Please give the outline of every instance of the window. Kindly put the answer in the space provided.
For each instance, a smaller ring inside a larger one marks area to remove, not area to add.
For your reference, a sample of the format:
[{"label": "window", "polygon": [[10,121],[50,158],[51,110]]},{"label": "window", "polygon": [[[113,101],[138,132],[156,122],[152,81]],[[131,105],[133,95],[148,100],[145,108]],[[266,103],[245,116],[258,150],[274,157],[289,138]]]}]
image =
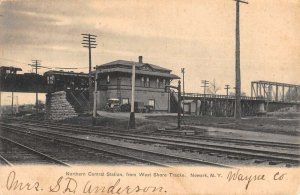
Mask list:
[{"label": "window", "polygon": [[149,77],[146,78],[146,82],[145,87],[150,87],[150,83],[149,78]]},{"label": "window", "polygon": [[144,77],[141,77],[141,82],[140,86],[142,86],[143,88],[144,84]]},{"label": "window", "polygon": [[122,104],[129,104],[129,98],[123,98],[122,100]]},{"label": "window", "polygon": [[153,99],[149,99],[149,106],[152,106],[154,110],[155,106],[155,100]]},{"label": "window", "polygon": [[52,76],[48,76],[47,79],[47,83],[50,84],[54,84],[54,78],[55,78],[53,74]]},{"label": "window", "polygon": [[143,78],[145,77],[141,77],[141,82],[140,86],[145,87],[150,87],[150,81],[149,77]]},{"label": "window", "polygon": [[107,75],[107,79],[106,83],[109,84],[110,82],[110,77],[111,76]]},{"label": "window", "polygon": [[165,85],[170,85],[170,80],[166,80],[165,83]]}]

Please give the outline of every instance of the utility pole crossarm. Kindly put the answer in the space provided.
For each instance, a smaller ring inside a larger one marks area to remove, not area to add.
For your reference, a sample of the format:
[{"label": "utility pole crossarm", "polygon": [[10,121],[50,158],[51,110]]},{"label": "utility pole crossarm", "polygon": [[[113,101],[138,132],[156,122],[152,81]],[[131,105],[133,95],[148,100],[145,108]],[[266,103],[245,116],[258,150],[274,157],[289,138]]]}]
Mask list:
[{"label": "utility pole crossarm", "polygon": [[230,85],[225,85],[225,88],[224,89],[226,90],[226,94],[228,97],[228,90],[230,89]]},{"label": "utility pole crossarm", "polygon": [[241,3],[250,4],[248,2],[240,0],[232,0],[235,1],[239,3]]},{"label": "utility pole crossarm", "polygon": [[89,34],[80,34],[84,36],[97,37],[97,35]]},{"label": "utility pole crossarm", "polygon": [[39,91],[38,87],[38,83],[37,85],[38,81],[38,76],[37,78],[38,73],[37,70],[41,68],[45,68],[43,66],[42,67],[40,63],[42,62],[39,60],[32,60],[32,64],[27,64],[30,66],[34,68],[35,69],[36,79],[35,78],[36,82],[36,117],[38,117],[38,89]]},{"label": "utility pole crossarm", "polygon": [[207,80],[203,80],[200,82],[204,85],[200,87],[203,87],[203,91],[204,101],[203,100],[204,104],[204,108],[203,115],[207,114],[206,113],[206,88],[208,87],[209,83],[209,81]]},{"label": "utility pole crossarm", "polygon": [[[89,54],[89,111],[91,111],[92,105],[92,103],[91,98],[93,94],[92,91],[92,78],[91,74],[92,70],[92,62],[91,49],[92,49],[96,48],[97,44],[96,43],[96,35],[88,34],[83,34],[85,33],[81,34],[83,37],[82,43],[83,47],[88,48]],[[93,120],[93,124],[95,124],[95,117],[93,114],[92,122]],[[96,98],[95,96],[94,98]]]}]

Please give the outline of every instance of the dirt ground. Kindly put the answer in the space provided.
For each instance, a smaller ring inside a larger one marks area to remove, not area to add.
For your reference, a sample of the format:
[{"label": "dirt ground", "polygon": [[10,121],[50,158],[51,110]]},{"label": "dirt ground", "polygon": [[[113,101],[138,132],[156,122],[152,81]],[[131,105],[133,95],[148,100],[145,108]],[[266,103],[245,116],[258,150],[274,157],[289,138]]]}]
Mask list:
[{"label": "dirt ground", "polygon": [[[185,116],[182,122],[183,124],[189,126],[216,127],[241,130],[252,131],[266,132],[273,133],[293,135],[300,135],[300,118],[294,118],[296,117],[291,118],[271,117],[251,117],[243,118],[238,122],[233,118],[218,117],[204,116]],[[152,117],[148,117],[149,119],[162,121],[169,122],[176,122],[178,118],[167,116],[169,117],[159,116],[161,117],[154,116]]]},{"label": "dirt ground", "polygon": [[[242,118],[242,120],[238,122],[233,118],[220,117],[202,116],[191,116],[187,115],[184,117],[182,117],[182,129],[198,130],[205,129],[205,127],[214,127],[230,129],[235,129],[249,131],[262,132],[282,134],[300,136],[300,115],[299,111],[294,113],[278,113],[271,115],[263,117],[252,117]],[[176,129],[177,123],[177,115],[155,114],[147,114],[142,117],[140,116],[136,117],[136,130],[143,130],[154,131],[160,129]],[[108,113],[102,112],[100,116],[97,117],[97,125],[101,126],[112,127],[121,130],[127,130],[128,128],[129,113]],[[69,119],[62,122],[64,122],[83,125],[81,124],[92,125],[91,116],[81,116],[77,118]]]}]

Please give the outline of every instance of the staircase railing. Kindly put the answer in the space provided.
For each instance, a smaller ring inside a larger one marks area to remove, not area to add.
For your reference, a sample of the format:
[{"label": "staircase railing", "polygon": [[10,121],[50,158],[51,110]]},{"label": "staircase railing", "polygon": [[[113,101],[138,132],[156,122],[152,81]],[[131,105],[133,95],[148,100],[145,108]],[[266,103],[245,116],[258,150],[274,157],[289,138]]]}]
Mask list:
[{"label": "staircase railing", "polygon": [[82,103],[74,94],[74,93],[70,91],[71,92],[67,92],[67,99],[74,108],[78,114],[78,112],[81,112],[83,111],[82,107],[83,109]]}]

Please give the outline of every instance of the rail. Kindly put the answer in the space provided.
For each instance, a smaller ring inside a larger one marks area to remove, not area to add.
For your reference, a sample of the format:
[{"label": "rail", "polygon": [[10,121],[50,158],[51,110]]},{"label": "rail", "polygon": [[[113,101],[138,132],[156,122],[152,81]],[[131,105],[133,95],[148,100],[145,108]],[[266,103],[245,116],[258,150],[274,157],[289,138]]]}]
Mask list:
[{"label": "rail", "polygon": [[[22,132],[26,133],[24,130],[30,129],[30,135],[41,137],[46,137],[50,139],[54,140],[81,147],[89,148],[89,149],[101,151],[119,156],[121,156],[150,164],[166,167],[170,167],[170,163],[161,162],[168,159],[170,162],[174,162],[174,160],[178,160],[185,163],[192,163],[209,165],[218,167],[231,168],[233,167],[224,164],[213,162],[208,161],[196,158],[191,158],[173,154],[168,154],[161,152],[153,150],[149,150],[141,149],[135,147],[125,146],[118,145],[118,144],[103,142],[99,140],[87,140],[84,138],[58,133],[51,131],[43,132],[45,131],[34,129],[29,128],[31,127],[25,126],[16,128],[16,126],[12,126],[8,124],[1,123],[0,126],[4,126],[12,131]],[[53,130],[55,128],[48,126],[48,128]]]},{"label": "rail", "polygon": [[[292,153],[279,152],[275,150],[265,150],[250,148],[231,146],[210,144],[198,143],[187,141],[182,141],[163,138],[145,136],[129,135],[124,135],[116,133],[112,133],[104,132],[106,133],[101,133],[97,131],[88,131],[89,134],[102,135],[100,136],[126,139],[143,142],[157,143],[162,144],[166,144],[172,146],[176,145],[177,147],[181,147],[185,148],[206,150],[215,152],[219,153],[219,152],[231,154],[236,155],[244,155],[256,159],[256,158],[261,159],[261,158],[270,160],[270,162],[274,160],[283,162],[294,163],[299,164],[299,155]],[[59,130],[59,131],[63,130],[68,132],[77,133],[87,132],[87,129],[75,128],[70,128],[48,125],[46,126],[54,130]],[[30,126],[35,126],[33,127],[39,126],[43,127],[43,124],[31,124],[23,123],[27,128],[31,129]],[[280,147],[288,147],[297,148],[300,146],[295,146],[284,144]],[[276,146],[281,146],[276,143],[264,143],[269,146],[273,146],[273,144],[277,144]],[[255,144],[250,141],[250,143],[244,142],[247,144]],[[254,143],[257,144],[259,145],[259,143]]]},{"label": "rail", "polygon": [[[184,97],[201,98],[210,98],[223,99],[227,99],[234,100],[235,98],[235,96],[233,95],[219,95],[209,94],[191,93],[185,93]],[[256,100],[270,102],[290,103],[293,103],[300,104],[300,101],[287,100],[283,101],[270,100],[267,99],[269,98],[259,97],[241,96],[241,99],[244,100]],[[173,92],[177,95],[178,95],[177,92]]]},{"label": "rail", "polygon": [[11,163],[4,157],[0,154],[0,161],[3,161],[6,165],[13,166],[13,164]]},{"label": "rail", "polygon": [[[70,165],[64,162],[54,158],[51,156],[49,156],[49,155],[32,148],[18,142],[2,136],[0,136],[0,139],[14,144],[29,151],[42,157],[61,165],[70,167]],[[3,160],[5,159],[3,158],[2,158]],[[9,165],[11,165],[10,162]]]}]

